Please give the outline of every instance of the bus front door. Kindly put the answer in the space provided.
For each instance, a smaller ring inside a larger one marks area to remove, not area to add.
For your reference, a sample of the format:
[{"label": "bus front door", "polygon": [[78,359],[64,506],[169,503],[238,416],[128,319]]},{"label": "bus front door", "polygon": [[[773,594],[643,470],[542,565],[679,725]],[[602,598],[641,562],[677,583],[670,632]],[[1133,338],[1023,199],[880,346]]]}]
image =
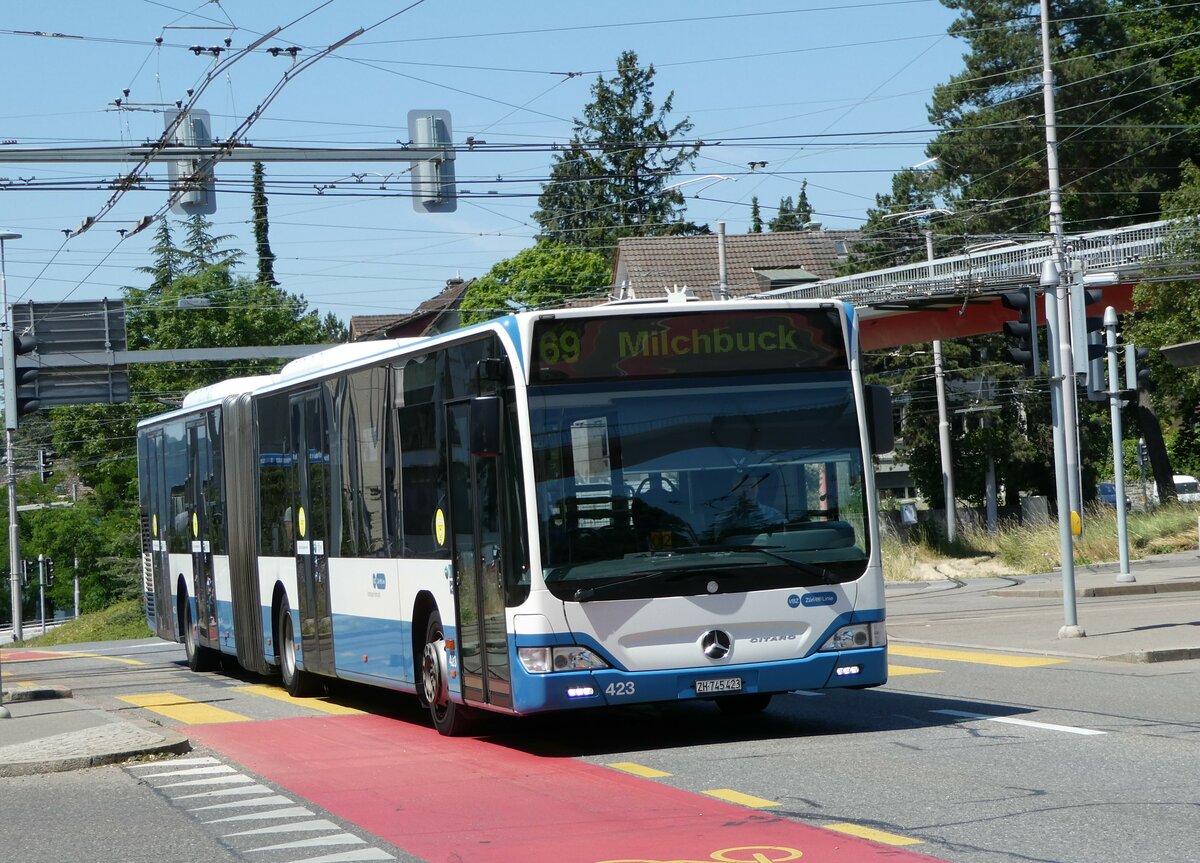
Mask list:
[{"label": "bus front door", "polygon": [[450,451],[451,519],[457,605],[457,625],[461,682],[466,700],[506,707],[513,706],[505,608],[505,594],[501,532],[500,460],[493,455],[473,455],[470,450],[469,403],[459,403],[447,407],[447,422]]},{"label": "bus front door", "polygon": [[144,441],[144,464],[143,471],[146,506],[145,516],[148,520],[149,543],[151,583],[154,598],[155,632],[163,638],[173,638],[177,635],[174,609],[172,601],[173,587],[168,550],[168,528],[170,524],[170,503],[166,487],[164,436],[161,430],[152,433]]},{"label": "bus front door", "polygon": [[334,671],[333,636],[328,582],[329,522],[331,483],[330,443],[327,411],[321,389],[295,396],[291,400],[292,460],[296,470],[294,527],[300,636],[303,666],[306,671],[331,675]]}]

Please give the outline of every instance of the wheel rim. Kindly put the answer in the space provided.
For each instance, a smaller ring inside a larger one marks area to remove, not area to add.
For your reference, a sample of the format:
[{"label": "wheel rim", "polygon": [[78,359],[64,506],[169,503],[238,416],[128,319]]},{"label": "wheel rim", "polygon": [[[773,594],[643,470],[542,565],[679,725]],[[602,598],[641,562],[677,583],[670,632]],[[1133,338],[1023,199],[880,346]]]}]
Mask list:
[{"label": "wheel rim", "polygon": [[284,629],[283,648],[283,672],[285,679],[291,680],[295,675],[296,663],[295,648],[292,623],[291,623],[290,614],[284,618],[283,631]]},{"label": "wheel rim", "polygon": [[443,642],[443,637],[440,629],[435,629],[427,640],[422,657],[422,677],[423,693],[426,701],[437,716],[444,716],[446,699],[443,684],[443,676],[441,671],[440,646]]},{"label": "wheel rim", "polygon": [[185,636],[184,640],[185,648],[185,652],[189,659],[195,656],[196,651],[195,630],[193,623],[193,617],[189,605],[186,609],[185,614]]}]

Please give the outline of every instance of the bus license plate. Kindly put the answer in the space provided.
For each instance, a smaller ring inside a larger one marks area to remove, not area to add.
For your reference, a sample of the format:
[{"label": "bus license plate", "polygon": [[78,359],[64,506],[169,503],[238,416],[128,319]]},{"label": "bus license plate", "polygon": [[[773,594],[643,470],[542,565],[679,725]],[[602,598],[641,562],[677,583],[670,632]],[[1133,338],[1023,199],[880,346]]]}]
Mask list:
[{"label": "bus license plate", "polygon": [[743,682],[741,678],[735,677],[730,678],[725,678],[701,680],[696,681],[695,686],[697,694],[707,694],[740,691],[742,688]]}]

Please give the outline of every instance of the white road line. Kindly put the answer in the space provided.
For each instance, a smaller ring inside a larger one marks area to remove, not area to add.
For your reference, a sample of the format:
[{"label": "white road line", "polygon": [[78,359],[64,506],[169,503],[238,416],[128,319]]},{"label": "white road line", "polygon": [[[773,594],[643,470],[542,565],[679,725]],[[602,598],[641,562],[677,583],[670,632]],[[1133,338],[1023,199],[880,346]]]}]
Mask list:
[{"label": "white road line", "polygon": [[201,823],[212,824],[237,821],[262,820],[277,818],[308,818],[315,815],[312,811],[300,806],[291,806],[286,808],[254,812],[233,816],[228,816],[207,821]]},{"label": "white road line", "polygon": [[218,790],[175,796],[170,799],[179,800],[201,798],[208,798],[220,796],[266,794],[274,794],[275,790],[261,784],[236,787]]},{"label": "white road line", "polygon": [[227,834],[222,838],[228,838],[242,836],[263,835],[298,832],[335,831],[339,831],[339,835],[352,835],[344,833],[338,825],[326,819],[317,819],[307,821],[285,824],[253,829]]},{"label": "white road line", "polygon": [[275,805],[290,805],[294,802],[286,797],[279,795],[270,795],[270,796],[255,798],[247,800],[239,800],[196,807],[186,810],[190,812],[197,812],[221,809],[244,808],[249,807]]},{"label": "white road line", "polygon": [[395,860],[395,857],[377,848],[363,848],[350,851],[340,852],[313,858],[299,858],[287,863],[362,863],[366,861]]},{"label": "white road line", "polygon": [[235,773],[234,775],[229,775],[204,779],[197,779],[154,786],[159,790],[168,788],[189,787],[208,785],[244,785],[256,782],[250,777]]},{"label": "white road line", "polygon": [[325,845],[341,845],[366,844],[365,840],[347,833],[342,833],[335,835],[267,846],[248,850],[252,852],[283,850],[318,847]]},{"label": "white road line", "polygon": [[[149,768],[161,768],[167,765],[173,769],[181,766],[186,767],[198,765],[213,765],[223,763],[212,757],[194,757],[183,759],[174,759],[166,764],[159,762],[151,762],[139,764],[130,764],[126,765],[126,769],[131,771]],[[155,775],[159,774],[138,774],[140,776]]]},{"label": "white road line", "polygon": [[157,773],[147,773],[139,774],[139,779],[163,778],[168,777],[210,775],[226,774],[236,772],[233,767],[219,764],[212,766],[194,767]]},{"label": "white road line", "polygon": [[1027,727],[1058,731],[1086,736],[1095,735],[1103,735],[1108,732],[1098,730],[1059,725],[1009,717],[1004,717],[951,710],[934,710],[933,713],[975,720],[985,720]]}]

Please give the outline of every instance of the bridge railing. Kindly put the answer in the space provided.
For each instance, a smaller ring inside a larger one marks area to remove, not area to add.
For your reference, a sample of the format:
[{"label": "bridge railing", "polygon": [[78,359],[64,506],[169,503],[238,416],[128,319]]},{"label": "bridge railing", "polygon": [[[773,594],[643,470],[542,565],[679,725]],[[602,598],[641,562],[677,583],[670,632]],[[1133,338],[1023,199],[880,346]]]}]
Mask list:
[{"label": "bridge railing", "polygon": [[[901,300],[942,296],[958,297],[987,290],[994,291],[1009,286],[1027,284],[1039,278],[1043,262],[1052,255],[1052,240],[1046,239],[1030,243],[980,250],[975,252],[780,289],[759,296],[806,298],[838,298],[862,306]],[[1070,236],[1064,242],[1068,256],[1082,266],[1082,272],[1118,271],[1122,278],[1135,278],[1142,265],[1153,259],[1160,249],[1171,223],[1167,220]]]}]

